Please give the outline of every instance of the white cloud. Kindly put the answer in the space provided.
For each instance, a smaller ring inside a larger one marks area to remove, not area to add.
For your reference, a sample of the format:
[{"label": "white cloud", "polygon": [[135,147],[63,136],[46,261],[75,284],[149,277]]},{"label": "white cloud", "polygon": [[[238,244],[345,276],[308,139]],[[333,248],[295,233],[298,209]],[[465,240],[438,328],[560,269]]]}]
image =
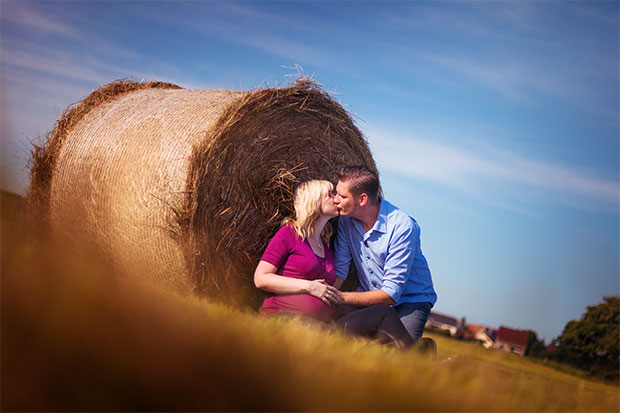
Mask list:
[{"label": "white cloud", "polygon": [[563,165],[531,159],[497,148],[487,147],[476,153],[427,139],[413,138],[397,138],[388,135],[371,133],[369,136],[379,167],[399,174],[440,184],[461,191],[485,197],[488,204],[502,205],[502,200],[497,198],[499,187],[512,194],[509,198],[517,198],[526,204],[534,201],[528,197],[533,193],[541,194],[549,200],[559,200],[563,203],[588,209],[613,208],[620,206],[620,182],[599,177],[592,171],[568,167]]}]

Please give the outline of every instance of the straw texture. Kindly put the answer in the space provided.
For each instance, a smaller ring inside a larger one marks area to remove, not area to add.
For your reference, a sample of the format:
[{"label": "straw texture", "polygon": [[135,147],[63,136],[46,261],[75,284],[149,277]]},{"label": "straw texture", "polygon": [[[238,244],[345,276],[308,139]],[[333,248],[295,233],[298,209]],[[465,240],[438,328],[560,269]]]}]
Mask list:
[{"label": "straw texture", "polygon": [[41,233],[46,231],[49,225],[49,208],[51,185],[53,174],[59,154],[69,134],[85,115],[98,106],[125,94],[138,90],[153,89],[180,89],[179,86],[169,83],[156,81],[146,82],[139,82],[124,80],[119,80],[105,85],[94,91],[82,101],[73,104],[66,108],[55,124],[53,129],[46,135],[42,145],[34,144],[30,166],[31,182],[27,196],[27,206],[30,212],[29,216],[31,224]]},{"label": "straw texture", "polygon": [[[297,184],[308,179],[334,179],[339,168],[348,164],[365,164],[376,170],[365,140],[344,108],[312,82],[299,81],[291,87],[261,89],[248,92],[148,88],[124,93],[93,108],[81,118],[54,149],[57,153],[55,166],[50,170],[49,211],[52,232],[71,238],[77,244],[92,243],[123,270],[139,274],[172,289],[218,298],[232,303],[256,306],[262,295],[253,287],[252,274],[266,243],[277,230],[283,218],[292,213],[292,197]],[[38,185],[33,175],[31,193],[46,191]]]}]

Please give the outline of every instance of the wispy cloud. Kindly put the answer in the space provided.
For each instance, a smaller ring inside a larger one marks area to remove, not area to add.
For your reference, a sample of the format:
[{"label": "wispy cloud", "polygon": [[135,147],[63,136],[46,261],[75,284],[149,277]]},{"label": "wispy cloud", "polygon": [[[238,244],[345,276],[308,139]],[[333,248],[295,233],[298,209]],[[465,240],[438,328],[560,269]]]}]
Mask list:
[{"label": "wispy cloud", "polygon": [[263,52],[286,59],[283,63],[291,64],[296,63],[306,63],[328,67],[335,62],[333,54],[323,45],[319,45],[317,41],[310,41],[316,34],[316,25],[305,18],[300,18],[296,15],[287,15],[280,13],[262,11],[248,3],[207,3],[199,8],[204,14],[198,13],[189,14],[185,13],[165,14],[160,10],[153,10],[148,12],[149,17],[166,26],[180,27],[184,30],[204,36],[218,38],[224,41],[248,47]]},{"label": "wispy cloud", "polygon": [[[572,3],[549,3],[538,5],[511,2],[494,4],[467,2],[440,6],[424,4],[416,4],[398,14],[390,9],[379,14],[379,21],[405,33],[400,39],[396,37],[381,40],[384,50],[389,50],[388,56],[401,56],[395,61],[415,72],[421,66],[430,66],[437,71],[427,70],[424,75],[444,84],[471,84],[494,91],[507,100],[535,106],[542,98],[556,99],[607,123],[615,126],[620,121],[617,106],[609,103],[617,100],[618,78],[618,50],[617,20],[609,19],[596,7]],[[564,26],[569,20],[583,26],[572,32]],[[589,25],[597,30],[588,30],[588,36],[583,35]],[[609,84],[608,92],[601,93],[605,84]]]},{"label": "wispy cloud", "polygon": [[531,101],[532,97],[528,92],[531,88],[531,82],[527,81],[531,78],[525,66],[516,62],[496,61],[485,61],[487,62],[476,61],[470,57],[464,58],[459,58],[445,54],[429,53],[420,52],[416,54],[424,60],[427,60],[472,79],[494,90],[509,99],[525,102]]},{"label": "wispy cloud", "polygon": [[12,29],[3,28],[2,45],[2,65],[16,67],[46,75],[91,82],[97,85],[108,80],[131,76],[148,77],[144,68],[154,68],[169,72],[176,72],[176,66],[152,58],[135,50],[126,48],[122,43],[112,41],[100,35],[90,28],[89,22],[90,16],[79,16],[79,24],[76,24],[78,19],[69,12],[59,15],[59,9],[46,10],[44,6],[35,8],[26,2],[2,2],[2,23]]},{"label": "wispy cloud", "polygon": [[11,23],[22,28],[44,34],[49,35],[53,34],[67,36],[78,36],[78,32],[72,27],[55,19],[53,16],[45,15],[39,11],[31,8],[27,2],[2,2],[2,21],[5,23]]},{"label": "wispy cloud", "polygon": [[[482,61],[469,57],[456,57],[443,54],[419,52],[418,56],[471,79],[495,91],[508,99],[530,104],[537,101],[540,96],[549,96],[563,101],[588,113],[603,117],[612,124],[616,125],[619,119],[617,108],[610,107],[601,96],[591,89],[583,85],[592,85],[588,78],[592,76],[587,73],[578,73],[574,70],[570,71],[557,71],[557,64],[550,64],[539,59],[523,59],[517,60],[506,58],[488,58]],[[613,79],[609,79],[613,85]]]},{"label": "wispy cloud", "polygon": [[70,53],[62,52],[49,52],[44,55],[35,49],[21,49],[10,47],[3,47],[2,53],[3,55],[3,64],[7,66],[11,66],[47,74],[94,82],[100,82],[112,73],[131,73],[128,68],[114,67],[101,61],[93,61],[92,59],[88,62]]},{"label": "wispy cloud", "polygon": [[388,135],[370,133],[370,140],[380,167],[409,177],[431,181],[461,191],[487,197],[487,203],[501,205],[502,201],[497,198],[496,188],[503,187],[505,191],[513,191],[513,198],[520,198],[524,203],[533,202],[526,197],[530,192],[527,188],[549,195],[549,199],[559,199],[566,204],[573,205],[577,204],[586,209],[617,208],[620,204],[620,182],[598,176],[594,171],[572,168],[560,164],[532,159],[497,148],[488,147],[475,153],[432,140],[419,138],[397,138]]}]

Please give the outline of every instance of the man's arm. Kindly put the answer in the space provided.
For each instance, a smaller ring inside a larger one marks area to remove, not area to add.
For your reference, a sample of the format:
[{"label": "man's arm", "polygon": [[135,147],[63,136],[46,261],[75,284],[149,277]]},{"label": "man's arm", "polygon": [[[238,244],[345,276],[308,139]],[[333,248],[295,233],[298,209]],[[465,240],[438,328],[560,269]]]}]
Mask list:
[{"label": "man's arm", "polygon": [[358,307],[364,307],[381,304],[388,305],[393,305],[397,303],[383,290],[371,290],[373,291],[355,292],[341,292],[341,296],[342,296],[345,304],[347,304]]},{"label": "man's arm", "polygon": [[413,265],[413,256],[416,246],[416,241],[418,232],[416,226],[408,223],[395,229],[389,249],[390,250],[385,260],[384,265],[383,284],[381,289],[362,292],[341,293],[346,304],[363,307],[367,306],[380,304],[389,305],[395,305],[404,290],[406,282]]},{"label": "man's arm", "polygon": [[393,301],[397,302],[404,291],[406,283],[413,270],[414,256],[417,246],[416,239],[419,239],[418,232],[415,225],[409,222],[404,225],[399,225],[395,228],[390,242],[389,251],[384,262],[384,271],[382,289]]}]

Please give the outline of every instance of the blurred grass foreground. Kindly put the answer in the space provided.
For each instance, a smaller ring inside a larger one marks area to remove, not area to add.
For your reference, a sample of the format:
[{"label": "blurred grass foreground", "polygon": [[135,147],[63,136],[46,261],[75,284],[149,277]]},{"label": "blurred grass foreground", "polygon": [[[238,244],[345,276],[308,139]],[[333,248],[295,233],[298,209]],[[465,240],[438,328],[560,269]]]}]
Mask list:
[{"label": "blurred grass foreground", "polygon": [[[618,386],[589,381],[530,362],[521,357],[437,336],[440,362],[433,362],[413,352],[400,352],[363,340],[355,340],[292,320],[270,319],[202,299],[176,294],[131,276],[116,273],[95,255],[77,256],[58,245],[29,236],[19,218],[20,199],[2,193],[1,322],[1,410],[6,411],[446,411],[618,411],[619,395]],[[455,362],[442,364],[441,360],[458,353],[461,357]]]}]

